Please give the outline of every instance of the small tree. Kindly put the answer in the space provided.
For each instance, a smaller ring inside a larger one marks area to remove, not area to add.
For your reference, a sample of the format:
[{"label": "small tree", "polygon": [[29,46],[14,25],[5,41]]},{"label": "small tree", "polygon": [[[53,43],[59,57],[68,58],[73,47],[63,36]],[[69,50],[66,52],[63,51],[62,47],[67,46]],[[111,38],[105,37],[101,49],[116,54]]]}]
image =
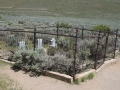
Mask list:
[{"label": "small tree", "polygon": [[102,25],[95,26],[94,25],[93,30],[97,31],[106,32],[110,31],[110,28],[108,26],[101,24]]},{"label": "small tree", "polygon": [[63,22],[59,24],[59,27],[68,28],[70,26],[68,25],[70,24],[66,23]]}]

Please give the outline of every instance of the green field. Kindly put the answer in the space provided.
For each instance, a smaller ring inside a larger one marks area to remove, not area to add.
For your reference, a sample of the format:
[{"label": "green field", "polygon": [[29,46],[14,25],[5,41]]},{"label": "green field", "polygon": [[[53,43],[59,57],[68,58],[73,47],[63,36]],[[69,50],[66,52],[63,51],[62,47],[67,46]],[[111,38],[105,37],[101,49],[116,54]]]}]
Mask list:
[{"label": "green field", "polygon": [[[120,0],[0,0],[0,14],[2,18],[2,21],[5,21],[10,22],[14,20],[23,21],[23,20],[25,21],[32,22],[30,21],[36,22],[40,21],[41,22],[46,21],[51,23],[58,22],[67,22],[73,25],[91,25],[104,24],[109,26],[113,28],[120,28]],[[15,17],[15,19],[12,19],[11,20],[11,16],[13,16],[12,18],[14,18],[14,16],[20,16],[22,17]],[[32,24],[31,22],[30,26]],[[29,16],[31,17],[26,17]],[[8,16],[6,16],[7,14]],[[6,17],[4,17],[5,15]],[[7,19],[5,18],[7,17]],[[66,17],[68,18],[65,18]]]},{"label": "green field", "polygon": [[0,12],[3,13],[5,11],[9,13],[14,12],[14,13],[17,12],[17,13],[19,12],[28,14],[45,15],[62,16],[81,17],[96,17],[96,18],[100,17],[111,18],[113,17],[120,18],[119,13],[120,15],[120,0],[83,0],[85,1],[81,0],[0,0]]}]

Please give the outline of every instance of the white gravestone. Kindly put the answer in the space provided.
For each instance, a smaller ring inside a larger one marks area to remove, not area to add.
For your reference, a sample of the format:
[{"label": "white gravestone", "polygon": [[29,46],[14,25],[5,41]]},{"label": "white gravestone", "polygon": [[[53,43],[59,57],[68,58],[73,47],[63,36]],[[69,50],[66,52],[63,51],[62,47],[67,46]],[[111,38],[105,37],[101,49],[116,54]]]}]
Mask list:
[{"label": "white gravestone", "polygon": [[38,41],[38,49],[42,48],[42,39],[37,39]]},{"label": "white gravestone", "polygon": [[55,47],[56,45],[55,40],[56,42],[55,38],[51,38],[53,39],[49,41],[51,41],[50,47],[51,46]]},{"label": "white gravestone", "polygon": [[19,44],[19,49],[25,49],[25,41],[20,41]]}]

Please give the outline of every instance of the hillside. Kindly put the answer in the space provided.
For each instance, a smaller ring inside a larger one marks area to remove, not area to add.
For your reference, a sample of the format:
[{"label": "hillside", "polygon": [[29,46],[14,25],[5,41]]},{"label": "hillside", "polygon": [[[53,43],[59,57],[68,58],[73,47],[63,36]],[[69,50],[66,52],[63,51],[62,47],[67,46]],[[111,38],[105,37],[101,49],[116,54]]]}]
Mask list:
[{"label": "hillside", "polygon": [[2,13],[21,12],[28,14],[44,15],[55,16],[64,16],[81,17],[99,17],[112,18],[114,16],[116,18],[120,18],[120,0],[0,0],[0,13]]}]

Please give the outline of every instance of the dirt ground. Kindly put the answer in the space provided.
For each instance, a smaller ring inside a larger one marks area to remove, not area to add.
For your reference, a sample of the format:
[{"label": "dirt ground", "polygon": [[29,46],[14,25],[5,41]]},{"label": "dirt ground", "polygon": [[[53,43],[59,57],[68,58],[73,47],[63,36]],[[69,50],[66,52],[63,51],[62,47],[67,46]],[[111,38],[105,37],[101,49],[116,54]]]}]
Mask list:
[{"label": "dirt ground", "polygon": [[117,63],[113,65],[109,66],[95,75],[94,79],[81,83],[79,84],[81,85],[72,85],[59,80],[44,76],[36,77],[30,77],[27,73],[26,75],[23,71],[15,72],[8,67],[0,69],[0,73],[4,73],[9,75],[10,77],[11,78],[19,83],[19,85],[23,87],[23,90],[120,90],[120,57],[117,61]]}]

